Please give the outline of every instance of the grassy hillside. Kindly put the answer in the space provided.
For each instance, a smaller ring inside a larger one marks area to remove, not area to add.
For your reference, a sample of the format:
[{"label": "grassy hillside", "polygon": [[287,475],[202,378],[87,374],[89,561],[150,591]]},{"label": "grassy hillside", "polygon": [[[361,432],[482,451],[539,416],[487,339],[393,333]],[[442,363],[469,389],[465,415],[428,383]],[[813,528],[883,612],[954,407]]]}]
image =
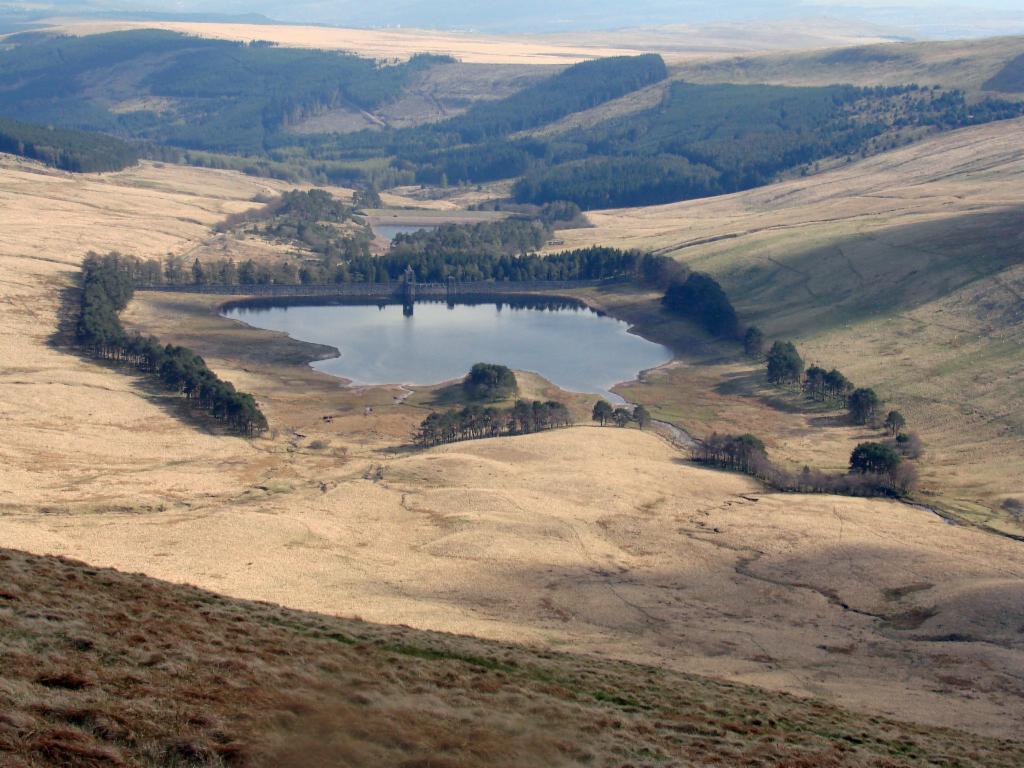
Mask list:
[{"label": "grassy hillside", "polygon": [[988,81],[1010,61],[1024,52],[1024,37],[1004,37],[977,40],[907,43],[892,43],[819,51],[738,57],[711,62],[696,62],[680,66],[675,72],[676,77],[693,82],[769,83],[795,85],[821,85],[840,82],[867,86],[904,84],[914,82],[924,85],[939,84],[946,88],[962,89],[974,96],[983,90],[997,90]]},{"label": "grassy hillside", "polygon": [[79,767],[108,765],[273,766],[291,765],[594,766],[685,764],[860,766],[932,766],[936,758],[961,766],[1016,766],[1024,759],[1022,744],[857,715],[825,704],[647,667],[287,610],[273,605],[232,600],[204,591],[74,562],[0,549],[0,612],[5,628],[0,674],[0,757],[6,765]]},{"label": "grassy hillside", "polygon": [[998,96],[1016,98],[1018,92],[1012,74],[1019,56],[1024,55],[1024,37],[1005,37],[958,41],[914,43],[889,43],[821,51],[762,54],[686,61],[673,66],[668,80],[592,109],[574,114],[532,133],[539,136],[552,136],[579,128],[586,128],[656,107],[673,83],[684,82],[706,84],[825,86],[843,83],[861,87],[918,85],[963,90],[972,102],[985,92]]},{"label": "grassy hillside", "polygon": [[[808,360],[839,368],[857,381],[874,387],[906,414],[926,441],[925,486],[975,520],[999,521],[1020,532],[1020,520],[1010,511],[1023,483],[1024,449],[1020,376],[1024,365],[1024,327],[1020,310],[1024,274],[1021,182],[1024,166],[1020,121],[959,131],[822,174],[716,200],[590,215],[596,229],[560,233],[567,245],[598,241],[629,247],[651,247],[716,276],[730,294],[743,321],[759,325],[773,338],[794,338]],[[839,464],[849,452],[846,443],[835,443],[831,453],[820,446],[832,443],[817,414],[778,414],[777,408],[793,406],[758,388],[754,365],[737,356],[700,385],[727,397],[707,406],[720,416],[743,402],[759,402],[773,416],[752,422],[775,436],[777,451],[795,466],[827,459]],[[722,422],[692,413],[685,417],[707,429]],[[697,372],[680,369],[679,380]]]},{"label": "grassy hillside", "polygon": [[1021,54],[1006,64],[992,77],[982,85],[987,90],[998,91],[1017,94],[1024,93],[1024,54]]},{"label": "grassy hillside", "polygon": [[[327,350],[222,318],[215,313],[216,297],[140,294],[123,315],[125,325],[195,349],[217,374],[258,395],[275,431],[251,442],[200,429],[177,418],[181,401],[129,374],[77,357],[52,342],[62,319],[61,293],[77,273],[80,252],[115,249],[148,257],[275,259],[289,251],[262,241],[216,234],[213,225],[287,186],[242,174],[145,162],[116,174],[68,176],[32,162],[0,157],[0,206],[20,225],[0,237],[0,292],[5,308],[4,428],[0,443],[0,538],[8,547],[64,555],[249,599],[270,600],[290,607],[586,653],[816,697],[875,716],[1006,737],[1020,732],[1024,715],[1021,574],[1017,544],[945,522],[925,511],[887,501],[769,493],[744,476],[690,466],[670,445],[645,431],[587,426],[519,438],[463,443],[419,453],[406,448],[425,406],[443,399],[444,388],[346,387],[306,365]],[[815,461],[858,438],[859,427],[838,427],[824,436],[817,428],[796,445]],[[567,401],[587,421],[592,399],[560,392],[536,376],[520,375],[524,398]],[[664,390],[691,411],[705,397],[675,383]],[[1003,186],[989,178],[992,195],[1019,193],[1012,178]],[[764,421],[789,426],[792,414],[769,409]],[[966,206],[986,199],[977,189],[966,188]],[[892,197],[864,197],[865,203],[892,207]],[[851,180],[836,180],[834,194],[848,192]],[[680,366],[680,370],[719,372],[716,366]],[[625,214],[642,226],[645,211]],[[797,195],[791,215],[806,213]]]},{"label": "grassy hillside", "polygon": [[744,24],[707,27],[681,25],[602,32],[569,33],[522,36],[450,32],[437,29],[418,29],[407,26],[375,29],[271,24],[217,23],[159,21],[151,17],[145,21],[50,19],[47,27],[77,35],[145,27],[158,27],[197,36],[240,41],[270,39],[283,46],[349,51],[373,58],[406,58],[418,52],[435,52],[451,55],[466,63],[494,65],[562,66],[591,58],[652,52],[674,60],[686,61],[701,57],[756,51],[810,49],[879,42],[885,40],[875,27],[821,19],[816,21]]}]

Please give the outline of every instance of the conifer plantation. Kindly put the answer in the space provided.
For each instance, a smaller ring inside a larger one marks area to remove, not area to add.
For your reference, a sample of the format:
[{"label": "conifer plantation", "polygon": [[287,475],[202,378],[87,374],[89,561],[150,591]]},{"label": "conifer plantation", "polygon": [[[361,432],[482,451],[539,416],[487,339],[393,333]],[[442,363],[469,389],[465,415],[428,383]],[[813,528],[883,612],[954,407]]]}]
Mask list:
[{"label": "conifer plantation", "polygon": [[208,368],[203,358],[187,348],[168,344],[162,346],[154,336],[129,335],[124,329],[118,316],[132,298],[133,291],[132,274],[138,260],[113,253],[101,257],[91,252],[83,262],[80,312],[75,332],[76,341],[92,357],[128,364],[148,374],[168,390],[180,394],[234,431],[250,437],[267,430],[267,421],[251,394],[237,391],[231,383],[222,380]]}]

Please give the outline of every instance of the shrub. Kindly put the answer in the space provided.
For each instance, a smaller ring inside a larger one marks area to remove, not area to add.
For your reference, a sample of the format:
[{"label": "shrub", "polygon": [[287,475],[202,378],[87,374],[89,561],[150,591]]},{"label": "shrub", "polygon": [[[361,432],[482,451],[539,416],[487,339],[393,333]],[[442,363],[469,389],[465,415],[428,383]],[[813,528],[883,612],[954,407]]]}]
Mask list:
[{"label": "shrub", "polygon": [[876,410],[880,400],[874,390],[869,388],[858,388],[851,393],[847,402],[850,416],[853,422],[857,424],[866,424],[874,418]]},{"label": "shrub", "polygon": [[769,381],[776,384],[799,382],[803,372],[803,361],[796,348],[792,342],[775,341],[767,355],[767,376]]},{"label": "shrub", "polygon": [[766,342],[765,336],[761,330],[754,326],[750,326],[747,330],[744,337],[744,351],[748,356],[758,358],[764,354],[764,349]]},{"label": "shrub", "polygon": [[875,442],[866,442],[857,445],[851,455],[850,462],[850,468],[851,472],[883,474],[891,474],[902,460],[899,454],[887,445]]},{"label": "shrub", "polygon": [[607,421],[613,417],[614,411],[613,407],[606,401],[602,399],[597,401],[594,406],[592,412],[592,420],[600,422],[601,426],[605,425]]},{"label": "shrub", "polygon": [[475,363],[463,381],[463,389],[467,397],[474,400],[501,400],[509,397],[517,392],[517,381],[513,372],[504,365],[484,363]]},{"label": "shrub", "polygon": [[920,458],[924,452],[923,444],[919,436],[915,433],[902,433],[897,435],[893,442],[897,451],[906,458],[915,459]]}]

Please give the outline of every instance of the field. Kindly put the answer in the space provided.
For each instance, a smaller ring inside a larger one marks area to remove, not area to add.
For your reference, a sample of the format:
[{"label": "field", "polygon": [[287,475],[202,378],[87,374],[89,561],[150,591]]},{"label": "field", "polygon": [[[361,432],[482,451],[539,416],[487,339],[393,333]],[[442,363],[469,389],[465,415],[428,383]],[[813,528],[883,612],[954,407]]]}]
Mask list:
[{"label": "field", "polygon": [[[922,434],[928,455],[922,465],[925,497],[962,517],[1016,533],[1024,532],[1011,506],[1024,495],[1024,404],[1021,299],[1024,288],[1021,217],[1024,202],[1024,125],[1017,121],[964,130],[818,174],[731,196],[657,207],[588,213],[594,228],[560,232],[566,247],[598,243],[658,250],[719,278],[745,322],[757,324],[772,338],[794,339],[808,361],[839,368],[858,384],[871,386],[908,417],[910,428]],[[766,439],[777,457],[787,465],[841,467],[863,431],[843,426],[835,414],[801,405],[802,398],[764,386],[757,363],[696,337],[685,350],[690,363],[652,374],[649,384],[628,388],[630,396],[657,405],[661,413],[703,435],[710,431],[753,431]],[[665,318],[651,310],[651,297],[595,297],[597,301],[618,308],[655,334]],[[662,333],[678,340],[686,331],[672,326]]]},{"label": "field", "polygon": [[406,58],[418,52],[449,54],[468,64],[568,64],[591,58],[651,52],[661,53],[668,61],[687,61],[758,51],[801,50],[883,42],[886,38],[877,30],[849,25],[806,22],[801,28],[792,24],[764,25],[722,25],[715,27],[667,26],[662,28],[528,36],[475,34],[411,29],[367,29],[290,25],[255,25],[222,23],[102,21],[70,19],[52,19],[51,28],[79,35],[134,28],[160,28],[201,36],[235,40],[271,40],[285,46],[344,50],[379,59]]},{"label": "field", "polygon": [[[269,437],[249,442],[180,420],[181,402],[151,390],[137,377],[76,357],[53,339],[61,324],[62,296],[84,251],[115,249],[150,256],[237,245],[212,235],[209,227],[279,184],[232,173],[152,164],[103,176],[74,176],[5,158],[0,169],[0,297],[6,306],[3,342],[0,545],[40,554],[59,554],[243,598],[274,601],[293,608],[610,657],[821,698],[866,713],[1004,737],[1018,734],[1022,724],[1022,574],[1017,543],[945,522],[928,511],[894,502],[771,494],[741,476],[693,467],[666,441],[638,430],[584,426],[521,438],[481,441],[418,452],[406,448],[411,428],[424,414],[420,405],[444,394],[428,388],[410,397],[396,387],[346,389],[302,364],[327,351],[219,318],[206,298],[141,294],[125,313],[125,323],[195,347],[221,376],[256,394],[275,429]],[[665,245],[679,244],[678,224],[666,226]],[[531,391],[555,394],[543,381],[529,380]]]}]

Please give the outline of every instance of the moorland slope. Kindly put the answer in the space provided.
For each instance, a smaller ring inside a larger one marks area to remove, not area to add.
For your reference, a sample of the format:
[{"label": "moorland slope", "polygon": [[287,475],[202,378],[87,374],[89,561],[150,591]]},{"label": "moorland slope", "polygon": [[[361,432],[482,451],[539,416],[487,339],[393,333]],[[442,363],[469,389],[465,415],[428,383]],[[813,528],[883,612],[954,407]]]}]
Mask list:
[{"label": "moorland slope", "polygon": [[210,592],[55,558],[38,557],[0,549],[0,618],[5,630],[0,669],[0,761],[12,768],[47,765],[77,768],[138,765],[259,766],[278,768],[338,766],[598,766],[678,764],[752,766],[770,764],[899,768],[933,764],[937,756],[965,767],[1012,767],[1024,759],[1022,744],[851,713],[824,703],[597,657],[546,652],[521,646],[377,625],[229,599]]},{"label": "moorland slope", "polygon": [[[794,338],[807,360],[838,367],[855,381],[874,387],[908,416],[913,429],[923,434],[929,455],[923,465],[925,487],[967,517],[1020,532],[1020,521],[1000,508],[1024,489],[1024,439],[1022,292],[1024,288],[1024,182],[1024,122],[1010,121],[955,132],[822,173],[728,196],[663,206],[588,213],[594,228],[560,232],[566,247],[595,243],[654,249],[714,275],[724,285],[744,321],[762,327],[771,337]],[[762,387],[758,365],[715,349],[703,357],[719,357],[715,364],[677,367],[661,383],[675,382],[694,407],[676,409],[662,396],[661,403],[699,434],[716,429],[762,431],[789,465],[843,465],[856,436],[830,441],[821,413],[797,412]],[[642,388],[629,391],[642,398]]]},{"label": "moorland slope", "polygon": [[302,364],[324,351],[241,325],[211,313],[210,300],[139,295],[125,313],[125,323],[196,348],[219,375],[256,394],[275,430],[265,439],[246,441],[180,419],[181,404],[125,373],[78,358],[52,340],[61,325],[61,296],[83,251],[115,248],[148,256],[221,245],[208,228],[226,214],[248,207],[268,183],[242,175],[146,163],[115,175],[73,176],[24,161],[5,161],[0,173],[3,214],[0,295],[5,303],[2,446],[0,543],[31,552],[61,554],[251,599],[267,599],[297,608],[594,653],[821,697],[872,713],[998,735],[1019,733],[1024,667],[1020,636],[1023,577],[1016,543],[946,523],[928,511],[887,501],[771,494],[745,477],[693,467],[661,438],[634,430],[588,427],[411,452],[405,446],[424,411],[397,398],[400,387],[346,389]]}]

